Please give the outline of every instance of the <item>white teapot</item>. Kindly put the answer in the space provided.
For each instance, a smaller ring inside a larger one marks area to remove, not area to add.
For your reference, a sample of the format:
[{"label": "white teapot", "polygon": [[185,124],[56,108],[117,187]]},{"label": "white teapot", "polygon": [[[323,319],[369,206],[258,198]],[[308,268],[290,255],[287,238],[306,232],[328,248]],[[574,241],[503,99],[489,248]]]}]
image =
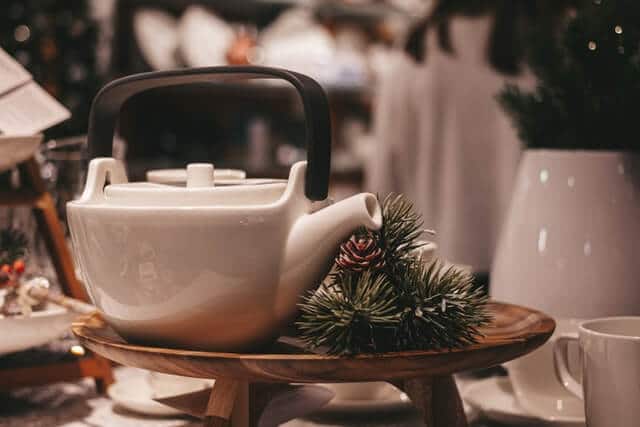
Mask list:
[{"label": "white teapot", "polygon": [[[327,272],[340,243],[360,226],[378,230],[383,222],[377,197],[366,192],[334,204],[327,202],[330,149],[330,124],[326,99],[320,86],[308,77],[292,72],[261,67],[214,67],[142,74],[117,80],[104,87],[94,101],[90,118],[89,145],[92,158],[83,195],[67,205],[68,220],[75,252],[90,296],[112,326],[127,339],[137,342],[202,350],[243,351],[272,340],[295,313],[301,295],[320,281]],[[192,164],[186,167],[186,185],[180,186],[148,182],[128,183],[123,163],[103,156],[110,154],[115,120],[123,102],[135,93],[159,86],[242,78],[275,78],[290,81],[301,94],[307,120],[308,161],[296,163],[292,168],[287,182],[269,181],[247,184],[215,186],[213,164]]]}]

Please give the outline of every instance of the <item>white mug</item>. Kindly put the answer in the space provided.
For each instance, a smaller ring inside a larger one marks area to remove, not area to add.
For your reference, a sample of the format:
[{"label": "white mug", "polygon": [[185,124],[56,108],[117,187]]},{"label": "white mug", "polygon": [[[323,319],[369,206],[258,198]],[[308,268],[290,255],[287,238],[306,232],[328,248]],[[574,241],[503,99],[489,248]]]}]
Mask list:
[{"label": "white mug", "polygon": [[[569,391],[584,401],[587,427],[637,427],[640,423],[640,317],[611,317],[586,321],[580,325],[578,333],[566,334],[559,337],[554,344],[554,362],[558,378]],[[582,355],[582,386],[567,369],[567,354],[568,344],[573,341],[578,341]]]},{"label": "white mug", "polygon": [[[505,364],[515,395],[520,406],[528,413],[544,420],[561,420],[568,423],[578,424],[584,421],[583,402],[567,391],[557,379],[554,371],[553,354],[553,343],[558,336],[569,333],[574,333],[578,331],[578,327],[582,320],[576,319],[557,319],[555,332],[550,340],[534,352]],[[577,347],[572,349],[569,366],[577,373],[580,369]]]}]

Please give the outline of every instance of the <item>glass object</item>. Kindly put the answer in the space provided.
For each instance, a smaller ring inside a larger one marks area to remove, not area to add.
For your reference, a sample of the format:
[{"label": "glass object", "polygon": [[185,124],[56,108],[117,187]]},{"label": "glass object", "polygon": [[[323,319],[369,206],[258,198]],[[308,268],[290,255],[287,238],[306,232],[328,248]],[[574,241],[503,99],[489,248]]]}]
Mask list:
[{"label": "glass object", "polygon": [[67,138],[50,140],[41,149],[40,158],[42,169],[42,175],[52,196],[55,201],[58,214],[66,229],[66,203],[78,197],[82,191],[86,174],[87,156],[87,147],[86,136],[76,136]]}]

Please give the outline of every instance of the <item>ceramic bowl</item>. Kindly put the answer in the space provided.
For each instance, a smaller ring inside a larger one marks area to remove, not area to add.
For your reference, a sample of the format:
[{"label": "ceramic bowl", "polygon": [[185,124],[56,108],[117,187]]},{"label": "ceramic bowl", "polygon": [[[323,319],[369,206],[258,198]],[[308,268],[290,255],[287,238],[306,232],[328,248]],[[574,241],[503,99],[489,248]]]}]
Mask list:
[{"label": "ceramic bowl", "polygon": [[21,315],[17,316],[0,317],[0,329],[2,336],[0,340],[0,355],[26,350],[30,348],[42,345],[63,335],[69,328],[77,314],[69,312],[65,308],[54,305],[49,305],[45,310],[34,312],[28,316]]},{"label": "ceramic bowl", "polygon": [[9,169],[33,156],[37,150],[42,140],[42,135],[38,134],[39,135],[25,136],[0,136],[0,173]]}]

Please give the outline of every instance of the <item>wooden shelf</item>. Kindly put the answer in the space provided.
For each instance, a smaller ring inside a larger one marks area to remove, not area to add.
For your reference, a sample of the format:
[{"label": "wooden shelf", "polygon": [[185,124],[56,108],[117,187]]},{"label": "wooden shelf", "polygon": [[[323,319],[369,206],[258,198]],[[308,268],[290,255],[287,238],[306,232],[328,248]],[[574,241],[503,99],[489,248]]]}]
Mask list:
[{"label": "wooden shelf", "polygon": [[193,5],[201,5],[212,9],[221,14],[229,14],[250,19],[258,15],[263,15],[264,13],[275,14],[292,7],[310,7],[321,17],[342,20],[375,21],[383,20],[392,15],[401,16],[407,16],[406,12],[389,4],[376,2],[358,4],[337,0],[239,0],[235,1],[221,0],[122,0],[129,7],[156,7],[176,11],[180,11],[186,7]]},{"label": "wooden shelf", "polygon": [[111,370],[111,366],[109,361],[101,357],[92,354],[73,360],[63,361],[0,369],[0,390],[9,390],[24,387],[28,387],[64,381],[71,381],[87,377],[93,377],[96,383],[96,388],[99,393],[105,393],[107,386],[114,381]]},{"label": "wooden shelf", "polygon": [[356,4],[342,1],[332,0],[326,1],[318,1],[315,7],[317,15],[322,18],[340,21],[347,21],[363,23],[379,22],[388,18],[391,16],[395,16],[408,19],[409,17],[403,10],[385,3],[370,3]]},{"label": "wooden shelf", "polygon": [[262,29],[271,23],[284,11],[293,7],[302,6],[311,8],[319,19],[333,24],[338,23],[354,24],[369,29],[374,28],[380,23],[390,17],[403,19],[409,21],[413,17],[404,10],[385,3],[376,2],[357,4],[337,0],[166,0],[122,0],[117,3],[116,14],[116,24],[112,62],[114,77],[141,71],[148,71],[149,66],[145,62],[136,44],[133,29],[133,17],[137,9],[144,7],[161,9],[178,16],[189,6],[198,5],[208,7],[227,21],[247,24]]}]

